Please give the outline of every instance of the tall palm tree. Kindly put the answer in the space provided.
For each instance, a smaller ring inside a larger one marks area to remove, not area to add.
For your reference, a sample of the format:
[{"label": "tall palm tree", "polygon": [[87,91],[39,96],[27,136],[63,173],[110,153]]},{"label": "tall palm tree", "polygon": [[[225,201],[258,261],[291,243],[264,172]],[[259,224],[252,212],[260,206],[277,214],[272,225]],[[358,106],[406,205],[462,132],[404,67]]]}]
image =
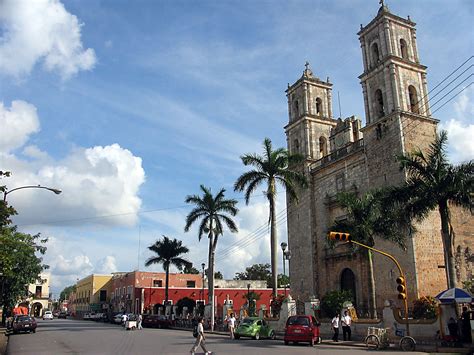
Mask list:
[{"label": "tall palm tree", "polygon": [[263,144],[264,152],[263,156],[255,154],[246,154],[240,157],[245,166],[252,166],[254,169],[242,174],[237,180],[234,185],[234,190],[241,192],[245,190],[245,196],[246,204],[248,204],[251,194],[263,183],[267,184],[266,196],[269,203],[269,223],[271,227],[270,236],[272,276],[272,288],[273,296],[277,297],[277,241],[275,201],[277,190],[277,183],[285,188],[288,196],[292,199],[297,200],[297,187],[307,187],[307,180],[303,174],[291,168],[296,164],[302,162],[304,158],[298,154],[290,154],[285,148],[280,148],[273,150],[270,138],[265,138]]},{"label": "tall palm tree", "polygon": [[169,279],[169,269],[172,264],[180,270],[186,267],[190,268],[193,264],[180,256],[189,252],[187,247],[182,245],[182,241],[175,239],[172,240],[163,235],[163,239],[157,241],[147,248],[157,255],[148,258],[145,264],[147,267],[153,264],[162,264],[166,274],[165,287],[165,302],[167,303],[169,299],[168,297]]},{"label": "tall palm tree", "polygon": [[188,195],[184,202],[195,205],[192,211],[187,215],[186,219],[185,232],[188,232],[191,227],[196,221],[200,220],[198,234],[199,242],[203,235],[207,235],[209,239],[208,262],[209,268],[207,273],[209,282],[209,297],[208,301],[211,306],[211,329],[214,329],[214,307],[214,267],[215,253],[217,245],[218,237],[223,234],[224,224],[228,227],[230,231],[236,233],[238,229],[234,221],[230,216],[236,216],[238,209],[236,208],[237,200],[233,199],[225,199],[225,189],[221,189],[214,197],[212,194],[211,189],[201,185],[202,196],[196,195]]},{"label": "tall palm tree", "polygon": [[426,218],[431,211],[437,209],[440,215],[442,239],[448,289],[456,286],[456,276],[454,254],[454,245],[455,233],[451,222],[450,205],[455,205],[465,208],[472,208],[472,198],[474,190],[474,164],[473,159],[466,163],[455,166],[449,163],[446,153],[447,137],[446,131],[441,131],[430,146],[425,154],[419,150],[398,157],[401,169],[406,169],[408,176],[406,184],[392,189],[393,197],[405,202],[411,215],[419,220]]},{"label": "tall palm tree", "polygon": [[[337,196],[337,201],[347,212],[346,218],[335,222],[330,230],[342,231],[350,233],[353,240],[357,241],[371,247],[375,246],[375,237],[378,236],[384,239],[389,240],[397,244],[405,250],[405,244],[406,234],[402,232],[404,228],[409,232],[413,230],[413,227],[403,212],[402,206],[398,204],[388,204],[386,201],[388,197],[388,193],[384,190],[374,190],[366,193],[359,198],[355,193],[339,193]],[[376,318],[376,301],[375,284],[373,264],[373,255],[370,250],[364,249],[360,251],[366,254],[368,265],[368,275],[369,313],[372,318]]]}]

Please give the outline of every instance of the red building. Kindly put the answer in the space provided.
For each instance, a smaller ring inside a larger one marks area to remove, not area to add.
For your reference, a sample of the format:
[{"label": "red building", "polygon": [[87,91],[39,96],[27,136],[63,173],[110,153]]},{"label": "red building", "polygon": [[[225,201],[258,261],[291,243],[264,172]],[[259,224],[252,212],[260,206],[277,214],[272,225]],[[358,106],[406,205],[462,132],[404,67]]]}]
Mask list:
[{"label": "red building", "polygon": [[[123,311],[133,313],[139,313],[150,312],[156,314],[158,310],[165,302],[165,273],[133,271],[128,273],[114,273],[112,280],[112,290],[111,307],[114,312]],[[272,290],[264,287],[265,281],[231,281],[217,280],[215,291],[216,313],[221,315],[224,302],[228,297],[237,313],[246,303],[246,296],[248,292],[255,292],[260,298],[257,302],[257,310],[264,303],[269,310]],[[168,299],[173,306],[181,299],[188,298],[207,304],[208,296],[207,284],[203,286],[202,274],[169,274],[169,282]],[[278,293],[284,293],[284,289],[280,289]]]}]

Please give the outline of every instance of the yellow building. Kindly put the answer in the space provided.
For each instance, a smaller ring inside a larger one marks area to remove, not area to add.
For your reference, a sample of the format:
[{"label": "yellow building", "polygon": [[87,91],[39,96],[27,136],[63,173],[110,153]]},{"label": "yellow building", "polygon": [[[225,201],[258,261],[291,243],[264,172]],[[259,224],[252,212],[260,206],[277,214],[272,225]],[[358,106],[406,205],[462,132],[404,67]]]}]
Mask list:
[{"label": "yellow building", "polygon": [[28,297],[26,300],[30,306],[30,314],[36,317],[41,317],[45,310],[49,309],[50,297],[50,286],[49,288],[50,275],[45,273],[40,275],[39,279],[33,283],[28,285]]},{"label": "yellow building", "polygon": [[104,312],[108,309],[112,287],[112,275],[104,275],[92,274],[80,280],[76,283],[75,308],[76,317],[82,317],[85,312]]}]

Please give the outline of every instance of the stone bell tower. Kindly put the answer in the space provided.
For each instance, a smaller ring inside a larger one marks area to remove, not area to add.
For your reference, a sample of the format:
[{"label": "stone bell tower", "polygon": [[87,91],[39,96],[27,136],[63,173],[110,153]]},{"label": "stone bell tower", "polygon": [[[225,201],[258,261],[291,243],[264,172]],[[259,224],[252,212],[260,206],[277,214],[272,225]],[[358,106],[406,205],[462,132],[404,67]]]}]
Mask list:
[{"label": "stone bell tower", "polygon": [[366,125],[363,131],[368,157],[368,173],[371,185],[378,187],[389,184],[399,184],[406,179],[404,172],[400,171],[395,156],[401,153],[411,152],[416,149],[424,150],[435,137],[437,121],[431,117],[427,90],[426,71],[427,67],[420,64],[416,41],[416,34],[415,23],[408,19],[402,18],[391,13],[382,0],[382,5],[378,11],[377,16],[367,25],[361,28],[358,34],[362,51],[364,71],[359,77],[362,85],[366,117]]}]

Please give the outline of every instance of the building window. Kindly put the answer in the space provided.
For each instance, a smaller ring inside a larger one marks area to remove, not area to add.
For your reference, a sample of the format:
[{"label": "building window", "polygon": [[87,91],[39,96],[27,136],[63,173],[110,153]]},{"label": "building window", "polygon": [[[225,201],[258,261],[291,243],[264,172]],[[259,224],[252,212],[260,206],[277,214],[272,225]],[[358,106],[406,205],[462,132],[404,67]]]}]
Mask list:
[{"label": "building window", "polygon": [[415,88],[415,87],[410,85],[408,88],[409,95],[409,99],[410,111],[414,113],[419,113],[419,109],[417,96],[417,92]]},{"label": "building window", "polygon": [[322,101],[319,97],[317,98],[316,99],[316,115],[322,115]]},{"label": "building window", "polygon": [[379,118],[384,116],[385,114],[384,103],[382,91],[379,89],[375,91],[375,96],[376,116]]},{"label": "building window", "polygon": [[293,106],[294,104],[294,116],[296,119],[299,115],[299,104],[298,100],[295,100]]},{"label": "building window", "polygon": [[153,287],[163,287],[163,283],[162,280],[153,280]]},{"label": "building window", "polygon": [[107,296],[107,291],[105,290],[100,290],[99,299],[100,302],[106,302]]},{"label": "building window", "polygon": [[400,39],[400,47],[401,57],[404,59],[408,59],[408,50],[406,41],[404,39]]},{"label": "building window", "polygon": [[299,153],[300,151],[300,147],[298,139],[295,139],[293,145],[293,149],[294,153]]},{"label": "building window", "polygon": [[346,290],[351,292],[354,300],[356,302],[353,304],[357,304],[356,297],[356,283],[355,276],[352,270],[348,268],[345,268],[342,272],[341,274],[340,283],[341,290]]},{"label": "building window", "polygon": [[35,295],[36,298],[41,298],[42,294],[42,286],[36,286]]},{"label": "building window", "polygon": [[328,154],[327,149],[327,141],[325,137],[321,136],[319,139],[319,150],[320,156],[321,158],[327,155]]},{"label": "building window", "polygon": [[380,59],[379,49],[377,43],[373,43],[371,47],[372,53],[372,57],[373,63],[374,65],[378,63]]},{"label": "building window", "polygon": [[187,280],[186,285],[187,288],[195,288],[196,286],[196,282],[192,280]]}]

